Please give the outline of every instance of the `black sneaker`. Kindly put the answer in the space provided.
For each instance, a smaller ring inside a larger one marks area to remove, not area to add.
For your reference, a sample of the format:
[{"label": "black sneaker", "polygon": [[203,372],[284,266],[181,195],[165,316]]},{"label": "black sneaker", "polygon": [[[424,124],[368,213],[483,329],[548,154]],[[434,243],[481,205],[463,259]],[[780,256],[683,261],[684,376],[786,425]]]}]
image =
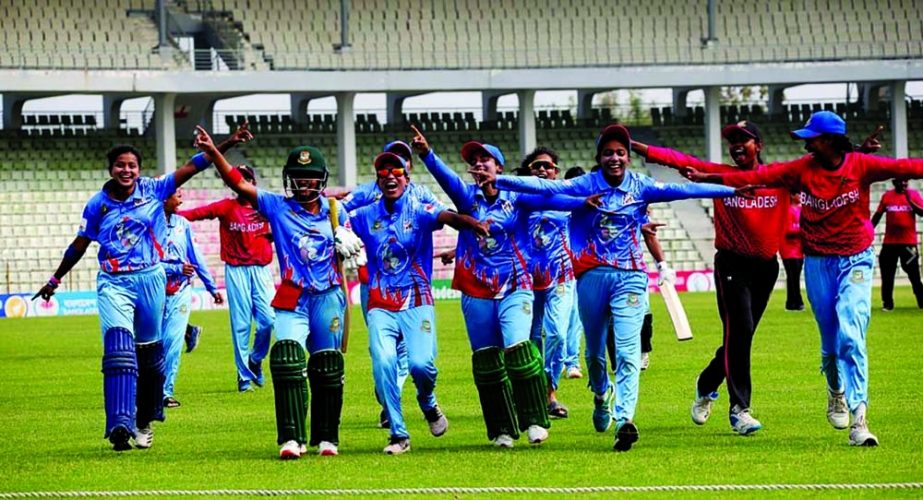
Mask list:
[{"label": "black sneaker", "polygon": [[131,449],[130,439],[132,435],[125,427],[119,426],[111,432],[108,439],[113,446],[113,451],[126,451]]},{"label": "black sneaker", "polygon": [[163,402],[163,406],[166,408],[176,408],[181,406],[181,403],[179,401],[172,397],[166,397]]},{"label": "black sneaker", "polygon": [[634,423],[630,421],[620,423],[616,431],[615,441],[613,446],[614,450],[622,452],[630,450],[632,444],[638,440],[639,433],[637,428]]},{"label": "black sneaker", "polygon": [[256,378],[252,381],[259,387],[264,387],[264,377],[261,363],[255,363],[250,359],[248,357],[248,366],[249,368]]}]

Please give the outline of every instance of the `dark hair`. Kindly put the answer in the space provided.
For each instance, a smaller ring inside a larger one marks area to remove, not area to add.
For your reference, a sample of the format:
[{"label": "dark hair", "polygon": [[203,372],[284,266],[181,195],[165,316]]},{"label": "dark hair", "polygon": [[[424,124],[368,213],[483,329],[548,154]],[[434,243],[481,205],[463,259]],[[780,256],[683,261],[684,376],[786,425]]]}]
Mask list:
[{"label": "dark hair", "polygon": [[514,174],[517,176],[528,176],[532,173],[531,172],[529,168],[524,166],[520,166],[515,169]]},{"label": "dark hair", "polygon": [[142,167],[142,154],[138,149],[130,145],[123,144],[121,145],[116,145],[107,152],[107,167],[110,171],[119,156],[126,153],[131,153],[136,157],[139,169]]},{"label": "dark hair", "polygon": [[584,175],[585,175],[586,171],[580,166],[575,166],[570,168],[566,171],[564,175],[564,179],[566,180]]},{"label": "dark hair", "polygon": [[593,166],[590,171],[593,172],[595,172],[601,169],[601,165],[597,164]]},{"label": "dark hair", "polygon": [[543,146],[539,146],[534,149],[524,157],[521,163],[521,168],[528,169],[530,164],[539,156],[544,155],[551,157],[553,163],[557,164],[559,159],[558,154],[553,150]]},{"label": "dark hair", "polygon": [[839,134],[823,134],[830,142],[832,147],[837,153],[844,154],[849,153],[854,151],[854,145],[848,136]]}]

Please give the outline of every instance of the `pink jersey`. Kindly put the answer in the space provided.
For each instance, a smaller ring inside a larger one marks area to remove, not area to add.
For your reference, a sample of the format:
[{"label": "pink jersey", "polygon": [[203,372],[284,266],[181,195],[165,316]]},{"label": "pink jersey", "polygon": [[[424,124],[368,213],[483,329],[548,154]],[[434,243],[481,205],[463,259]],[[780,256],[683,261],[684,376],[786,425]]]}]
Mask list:
[{"label": "pink jersey", "polygon": [[908,194],[916,205],[923,208],[923,200],[917,191],[910,189],[906,193],[899,193],[892,189],[883,194],[877,212],[886,213],[884,244],[909,245],[918,245],[915,215],[913,209],[907,199]]},{"label": "pink jersey", "polygon": [[[786,189],[757,189],[752,198],[734,196],[715,200],[715,249],[733,252],[742,255],[764,259],[774,258],[779,248],[782,231],[789,204],[789,195]],[[711,173],[720,173],[743,172],[739,168],[728,165],[708,162],[672,149],[650,146],[647,155],[648,161],[676,168],[689,166],[701,171]],[[768,167],[761,165],[755,171],[760,171]]]},{"label": "pink jersey", "polygon": [[272,241],[269,225],[251,205],[242,203],[235,199],[225,199],[214,203],[186,211],[182,211],[178,213],[190,221],[217,218],[220,222],[221,261],[231,265],[257,265],[264,266],[270,264],[272,260]]},{"label": "pink jersey", "polygon": [[782,259],[802,259],[804,255],[802,247],[802,236],[800,223],[801,213],[801,206],[797,204],[790,204],[788,210],[787,219],[784,224],[783,233],[780,246],[780,255]]},{"label": "pink jersey", "polygon": [[722,176],[723,182],[729,185],[740,186],[749,184],[788,188],[802,193],[801,226],[803,233],[803,248],[806,255],[853,255],[869,248],[873,240],[873,228],[870,220],[869,193],[871,184],[896,177],[905,178],[923,178],[923,159],[894,159],[858,153],[847,153],[839,166],[834,169],[826,169],[809,155],[790,162],[779,163],[758,171],[730,173]]}]

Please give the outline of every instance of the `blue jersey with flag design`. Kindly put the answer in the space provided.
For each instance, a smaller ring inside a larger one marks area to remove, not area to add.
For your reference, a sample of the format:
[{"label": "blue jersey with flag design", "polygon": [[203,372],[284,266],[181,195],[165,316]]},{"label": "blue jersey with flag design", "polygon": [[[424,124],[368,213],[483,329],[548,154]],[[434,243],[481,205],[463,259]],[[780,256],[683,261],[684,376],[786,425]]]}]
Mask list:
[{"label": "blue jersey with flag design", "polygon": [[207,267],[204,255],[196,244],[192,233],[192,229],[188,220],[176,213],[167,218],[165,238],[161,241],[164,255],[162,261],[167,275],[166,291],[167,295],[173,295],[191,283],[194,277],[183,275],[183,264],[187,263],[192,265],[209,293],[216,293],[217,287],[213,278]]}]

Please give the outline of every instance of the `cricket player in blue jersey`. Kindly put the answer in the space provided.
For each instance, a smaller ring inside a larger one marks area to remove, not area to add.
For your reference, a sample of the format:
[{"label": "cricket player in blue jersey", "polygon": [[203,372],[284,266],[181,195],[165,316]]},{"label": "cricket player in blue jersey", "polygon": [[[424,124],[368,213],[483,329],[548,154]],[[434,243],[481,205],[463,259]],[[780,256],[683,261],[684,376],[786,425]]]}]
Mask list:
[{"label": "cricket player in blue jersey", "polygon": [[64,277],[82,257],[92,240],[99,243],[98,259],[100,270],[97,276],[97,300],[104,350],[102,365],[106,419],[105,436],[117,451],[130,450],[132,438],[138,448],[151,448],[153,441],[152,421],[163,421],[164,355],[162,336],[166,281],[166,275],[161,262],[164,252],[158,240],[166,233],[165,201],[180,186],[212,163],[206,154],[198,154],[174,172],[155,178],[141,177],[142,157],[140,150],[128,145],[118,145],[107,152],[108,170],[111,179],[87,202],[76,238],[66,250],[59,267],[35,296],[49,300]]},{"label": "cricket player in blue jersey", "polygon": [[[562,196],[534,196],[499,190],[491,184],[466,183],[431,150],[425,137],[414,127],[413,149],[423,160],[427,168],[452,200],[459,211],[489,225],[489,236],[483,237],[470,230],[461,231],[458,238],[453,288],[462,291],[462,309],[473,354],[472,365],[488,436],[498,447],[511,448],[520,431],[526,431],[530,444],[540,444],[548,438],[547,383],[537,346],[529,340],[533,306],[532,275],[527,267],[531,246],[527,216],[533,211],[553,209],[570,210],[584,204],[587,200]],[[488,171],[494,174],[504,167],[503,153],[493,145],[470,142],[464,145],[461,152],[477,181],[481,171]]]},{"label": "cricket player in blue jersey", "polygon": [[[383,152],[393,153],[401,157],[406,163],[406,171],[408,179],[408,184],[406,189],[410,195],[415,196],[425,203],[436,205],[441,203],[435,195],[426,187],[413,183],[410,179],[413,167],[412,158],[412,151],[409,145],[405,142],[399,140],[388,143],[384,147]],[[356,186],[342,201],[342,206],[346,211],[351,212],[365,206],[378,202],[382,197],[382,192],[376,180]],[[369,325],[368,314],[369,289],[367,268],[363,267],[359,269],[360,294],[361,308],[366,325]],[[397,347],[398,365],[398,385],[402,388],[409,373],[407,355],[407,349],[403,342],[399,342]],[[391,428],[389,417],[383,400],[376,388],[376,398],[382,407],[379,419],[379,426],[383,428]]]},{"label": "cricket player in blue jersey", "polygon": [[163,251],[162,264],[166,273],[166,298],[162,329],[165,360],[165,378],[163,394],[163,405],[168,408],[180,407],[180,403],[174,396],[175,383],[179,368],[181,352],[192,301],[192,281],[196,275],[201,279],[206,289],[213,297],[215,304],[224,304],[224,298],[218,290],[214,280],[206,265],[205,258],[200,249],[195,243],[190,223],[182,216],[175,213],[183,201],[183,189],[178,190],[164,202],[164,210],[166,217],[166,232],[161,244]]},{"label": "cricket player in blue jersey", "polygon": [[[275,311],[275,330],[277,340],[270,350],[270,369],[274,388],[277,435],[281,459],[296,459],[308,451],[305,445],[317,446],[319,455],[338,455],[340,417],[343,403],[344,363],[341,347],[346,299],[341,286],[343,277],[337,271],[336,252],[350,260],[363,258],[361,240],[350,230],[346,211],[338,213],[339,225],[335,230],[330,220],[328,200],[322,196],[329,175],[324,155],[316,147],[304,146],[292,149],[282,170],[286,196],[259,189],[250,183],[220,155],[209,137],[204,134],[198,146],[215,160],[216,167],[226,184],[240,196],[246,199],[269,221],[280,266],[282,281],[271,304]],[[306,416],[308,399],[308,382],[312,390],[310,442],[307,436]],[[305,348],[311,356],[306,363]]]},{"label": "cricket player in blue jersey", "polygon": [[[615,398],[614,419],[616,423],[614,450],[627,452],[638,438],[638,430],[633,420],[637,403],[640,366],[640,331],[648,303],[648,279],[641,247],[641,227],[645,221],[648,204],[697,197],[722,197],[734,195],[735,189],[713,189],[694,184],[663,184],[628,170],[630,137],[628,129],[620,125],[609,125],[598,135],[596,159],[601,168],[596,172],[564,182],[555,182],[534,177],[497,176],[494,172],[484,172],[480,182],[495,183],[498,189],[547,195],[566,195],[584,197],[601,194],[601,206],[584,205],[573,211],[570,229],[571,249],[574,254],[580,315],[585,330],[587,367],[590,387],[594,394],[593,424],[599,433],[608,430],[613,420],[613,393]],[[606,337],[610,317],[614,317],[617,350],[614,392],[607,373],[606,358]]]},{"label": "cricket player in blue jersey", "polygon": [[[568,409],[558,401],[556,393],[564,363],[567,335],[574,298],[575,279],[569,243],[569,232],[570,212],[548,210],[532,212],[529,217],[529,229],[532,245],[532,259],[528,268],[532,274],[534,299],[533,316],[530,336],[543,353],[545,373],[549,383],[547,409],[549,416],[557,418],[568,418]],[[557,154],[549,148],[540,147],[527,154],[521,163],[521,169],[539,178],[555,180],[559,171]]]},{"label": "cricket player in blue jersey", "polygon": [[352,227],[372,256],[368,263],[369,273],[369,307],[368,320],[373,370],[377,392],[382,395],[390,420],[390,443],[383,449],[386,454],[400,454],[410,450],[410,437],[404,421],[401,403],[398,346],[405,345],[410,375],[417,389],[417,400],[433,436],[442,436],[447,430],[448,422],[437,403],[434,391],[436,383],[436,328],[431,287],[433,244],[432,233],[447,224],[458,229],[469,229],[487,234],[486,225],[481,225],[472,217],[448,211],[440,202],[433,203],[422,199],[411,192],[406,160],[396,154],[387,152],[376,156],[375,165],[378,186],[382,194],[381,200],[350,213]]}]

